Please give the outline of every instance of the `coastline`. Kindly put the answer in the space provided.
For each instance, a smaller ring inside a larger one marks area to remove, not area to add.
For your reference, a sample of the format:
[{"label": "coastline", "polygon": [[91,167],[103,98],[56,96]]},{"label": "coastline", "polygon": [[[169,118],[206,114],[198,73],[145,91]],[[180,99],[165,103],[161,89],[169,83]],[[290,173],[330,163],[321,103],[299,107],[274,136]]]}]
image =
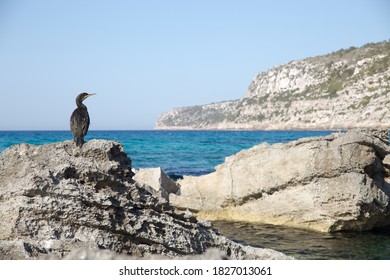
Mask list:
[{"label": "coastline", "polygon": [[354,129],[368,129],[377,130],[390,129],[390,125],[382,124],[378,124],[370,126],[361,126],[354,124],[356,125],[344,126],[328,126],[330,125],[322,126],[317,125],[313,126],[272,126],[274,127],[267,126],[245,127],[222,127],[222,128],[218,126],[214,127],[203,127],[199,128],[191,126],[157,126],[152,130],[159,131],[298,131],[296,132],[303,131],[346,131]]}]

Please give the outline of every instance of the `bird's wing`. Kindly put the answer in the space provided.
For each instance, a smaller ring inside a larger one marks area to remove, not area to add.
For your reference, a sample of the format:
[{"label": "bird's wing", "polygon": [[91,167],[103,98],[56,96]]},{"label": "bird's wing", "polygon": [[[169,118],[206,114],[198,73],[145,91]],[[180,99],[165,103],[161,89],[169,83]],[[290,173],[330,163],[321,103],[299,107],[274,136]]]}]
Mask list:
[{"label": "bird's wing", "polygon": [[74,137],[78,136],[76,137],[84,136],[87,134],[90,122],[89,116],[87,111],[85,110],[81,110],[78,108],[76,109],[75,109],[71,116],[70,123],[71,129]]}]

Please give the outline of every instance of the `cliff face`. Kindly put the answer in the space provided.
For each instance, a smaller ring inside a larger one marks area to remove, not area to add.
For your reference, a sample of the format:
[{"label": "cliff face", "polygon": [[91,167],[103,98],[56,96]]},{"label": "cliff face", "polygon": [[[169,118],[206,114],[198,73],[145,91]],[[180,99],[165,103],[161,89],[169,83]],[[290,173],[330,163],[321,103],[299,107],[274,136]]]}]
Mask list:
[{"label": "cliff face", "polygon": [[390,41],[373,44],[368,44],[360,48],[353,47],[326,55],[294,61],[270,69],[256,75],[250,85],[246,94],[242,99],[192,107],[176,108],[169,112],[163,114],[156,123],[156,129],[294,129],[345,129],[361,127],[372,128],[384,128],[390,125],[390,116],[388,109],[390,102]]}]

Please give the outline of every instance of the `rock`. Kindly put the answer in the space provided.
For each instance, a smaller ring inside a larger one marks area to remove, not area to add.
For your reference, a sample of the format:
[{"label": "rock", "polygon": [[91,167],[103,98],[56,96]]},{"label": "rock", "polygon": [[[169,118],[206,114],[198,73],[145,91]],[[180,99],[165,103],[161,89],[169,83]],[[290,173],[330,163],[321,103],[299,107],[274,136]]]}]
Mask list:
[{"label": "rock", "polygon": [[119,258],[123,255],[138,258],[151,255],[157,258],[193,255],[200,255],[213,248],[218,249],[229,258],[234,259],[290,258],[283,254],[270,250],[248,247],[235,243],[221,235],[209,222],[199,220],[191,215],[180,215],[167,203],[163,202],[142,186],[132,179],[131,161],[125,153],[122,146],[117,142],[102,140],[91,140],[78,149],[72,141],[68,141],[40,146],[24,144],[12,146],[0,154],[0,259],[26,259],[93,258]]},{"label": "rock", "polygon": [[383,160],[384,169],[385,177],[384,179],[386,183],[390,185],[390,155],[387,155]]},{"label": "rock", "polygon": [[176,193],[179,189],[177,184],[167,176],[161,168],[144,168],[146,169],[141,169],[136,172],[133,178],[137,182],[142,184],[145,186],[149,186],[156,191],[156,193],[159,197],[169,201],[169,193]]},{"label": "rock", "polygon": [[358,130],[345,133],[338,133],[325,137],[301,139],[290,143],[269,145],[264,143],[226,158],[225,162],[217,167],[214,173],[198,177],[186,177],[178,181],[180,188],[178,195],[170,195],[170,202],[176,207],[193,211],[200,217],[212,220],[232,220],[265,223],[311,229],[324,232],[351,230],[369,230],[375,227],[390,225],[390,184],[385,179],[384,158],[387,162],[390,151],[386,133]]},{"label": "rock", "polygon": [[[125,259],[134,260],[138,259],[136,257],[122,254],[116,254],[109,250],[93,250],[86,248],[81,249],[77,249],[72,251],[64,257],[64,259],[73,260],[123,260]],[[200,255],[190,255],[177,257],[173,257],[169,258],[158,255],[150,255],[142,259],[152,260],[159,259],[170,260],[174,259],[181,260],[191,260],[189,259],[196,260],[220,260],[227,259],[226,254],[218,249],[212,248],[207,250],[204,254]]]},{"label": "rock", "polygon": [[388,167],[390,167],[390,156],[388,155],[384,158],[383,163],[383,164],[387,166]]},{"label": "rock", "polygon": [[[132,256],[121,254],[116,254],[109,250],[92,250],[88,248],[82,248],[73,250],[63,258],[69,260],[121,260],[125,259],[136,260],[140,258]],[[211,248],[206,250],[206,252],[200,255],[188,255],[182,256],[170,257],[159,255],[149,255],[142,258],[144,260],[224,260],[229,259],[225,252],[219,249],[215,248]],[[262,259],[274,260],[283,259],[292,259],[287,257],[283,254],[279,252],[273,250],[265,249],[260,250],[260,251],[256,248],[247,246],[243,247],[246,252],[246,259],[259,259],[260,255]],[[53,259],[52,257],[48,259]]]}]

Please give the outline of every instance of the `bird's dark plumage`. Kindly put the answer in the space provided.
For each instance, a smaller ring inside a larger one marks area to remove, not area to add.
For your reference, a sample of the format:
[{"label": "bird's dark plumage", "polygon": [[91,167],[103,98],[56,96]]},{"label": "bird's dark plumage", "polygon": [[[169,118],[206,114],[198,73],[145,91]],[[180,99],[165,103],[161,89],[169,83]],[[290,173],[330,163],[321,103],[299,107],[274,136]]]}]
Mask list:
[{"label": "bird's dark plumage", "polygon": [[76,101],[77,107],[73,112],[70,119],[70,126],[74,139],[75,142],[78,147],[81,147],[84,143],[84,137],[87,133],[89,128],[90,122],[89,113],[88,115],[87,107],[82,103],[85,99],[94,94],[82,93],[77,96]]}]

